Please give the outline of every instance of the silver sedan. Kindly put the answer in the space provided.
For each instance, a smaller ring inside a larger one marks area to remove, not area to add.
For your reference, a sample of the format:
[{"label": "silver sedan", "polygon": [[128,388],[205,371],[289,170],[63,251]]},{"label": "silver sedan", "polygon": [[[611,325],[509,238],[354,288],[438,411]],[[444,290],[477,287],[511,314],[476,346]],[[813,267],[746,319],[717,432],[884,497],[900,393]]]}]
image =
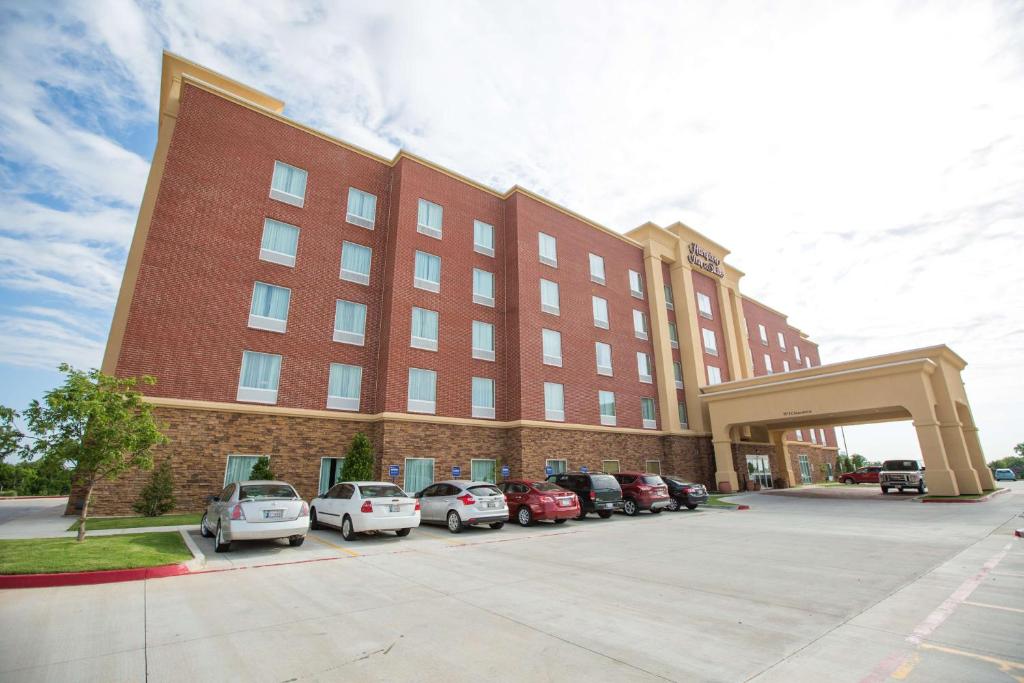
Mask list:
[{"label": "silver sedan", "polygon": [[228,552],[233,541],[287,538],[291,546],[301,546],[309,529],[309,507],[290,484],[282,481],[242,481],[229,484],[219,494],[208,499],[208,506],[201,521],[201,532],[204,537],[215,537],[215,552]]}]

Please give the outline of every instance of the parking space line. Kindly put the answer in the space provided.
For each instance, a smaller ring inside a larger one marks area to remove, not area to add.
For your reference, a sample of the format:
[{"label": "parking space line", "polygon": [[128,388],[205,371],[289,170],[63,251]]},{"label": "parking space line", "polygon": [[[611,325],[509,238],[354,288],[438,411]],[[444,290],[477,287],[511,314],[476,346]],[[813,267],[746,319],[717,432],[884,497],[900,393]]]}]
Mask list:
[{"label": "parking space line", "polygon": [[921,648],[927,650],[932,650],[973,659],[996,665],[1002,672],[1008,674],[1014,678],[1020,683],[1024,683],[1024,675],[1018,675],[1013,672],[1014,670],[1024,672],[1024,663],[1015,661],[1002,659],[988,655],[981,654],[928,643],[922,643]]},{"label": "parking space line", "polygon": [[362,555],[357,552],[344,547],[324,540],[310,534],[308,537],[322,544],[342,551],[348,554],[353,557],[359,557]]},{"label": "parking space line", "polygon": [[1001,610],[1024,614],[1024,609],[1017,608],[1000,605],[970,601],[964,601],[963,604],[968,605],[992,609]]}]

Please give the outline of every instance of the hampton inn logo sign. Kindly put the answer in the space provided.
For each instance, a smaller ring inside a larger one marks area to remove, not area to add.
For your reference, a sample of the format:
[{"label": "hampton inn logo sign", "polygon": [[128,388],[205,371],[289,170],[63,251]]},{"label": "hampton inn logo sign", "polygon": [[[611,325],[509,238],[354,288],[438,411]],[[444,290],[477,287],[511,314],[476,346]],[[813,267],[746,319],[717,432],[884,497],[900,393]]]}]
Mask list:
[{"label": "hampton inn logo sign", "polygon": [[688,258],[689,263],[719,277],[724,277],[724,271],[721,267],[721,260],[698,245],[698,244],[690,242]]}]

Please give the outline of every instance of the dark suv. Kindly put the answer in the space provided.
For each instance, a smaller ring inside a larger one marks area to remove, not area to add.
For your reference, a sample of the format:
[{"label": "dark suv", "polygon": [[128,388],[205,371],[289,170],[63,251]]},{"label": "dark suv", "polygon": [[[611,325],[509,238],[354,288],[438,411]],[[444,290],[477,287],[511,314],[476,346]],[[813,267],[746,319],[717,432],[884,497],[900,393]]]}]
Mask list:
[{"label": "dark suv", "polygon": [[621,510],[623,506],[622,488],[613,476],[607,474],[593,473],[561,473],[547,476],[547,480],[576,493],[580,503],[580,512],[577,519],[582,519],[586,514],[595,512],[602,518],[610,518],[614,510]]},{"label": "dark suv", "polygon": [[649,510],[654,514],[659,513],[669,506],[671,500],[668,491],[668,487],[660,476],[655,474],[642,472],[620,472],[612,475],[619,483],[622,489],[623,500],[623,512],[630,517],[643,510]]}]

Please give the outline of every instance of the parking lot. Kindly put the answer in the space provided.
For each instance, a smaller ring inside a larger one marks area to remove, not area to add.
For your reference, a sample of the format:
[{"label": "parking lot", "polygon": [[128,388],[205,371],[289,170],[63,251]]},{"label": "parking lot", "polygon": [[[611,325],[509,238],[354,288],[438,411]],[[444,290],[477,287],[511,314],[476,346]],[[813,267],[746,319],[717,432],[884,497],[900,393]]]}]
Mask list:
[{"label": "parking lot", "polygon": [[984,504],[952,505],[809,499],[757,494],[743,496],[751,511],[703,510],[537,526],[471,529],[454,536],[441,527],[422,527],[403,540],[390,535],[345,542],[337,531],[315,531],[300,549],[281,544],[237,544],[229,555],[215,555],[205,538],[198,541],[208,556],[207,573],[142,582],[0,592],[0,679],[9,680],[179,681],[184,680],[588,680],[847,681],[1021,680],[1024,669],[1024,540],[1012,538],[1012,529],[1024,526],[1024,482],[1015,482],[1011,492]]}]

